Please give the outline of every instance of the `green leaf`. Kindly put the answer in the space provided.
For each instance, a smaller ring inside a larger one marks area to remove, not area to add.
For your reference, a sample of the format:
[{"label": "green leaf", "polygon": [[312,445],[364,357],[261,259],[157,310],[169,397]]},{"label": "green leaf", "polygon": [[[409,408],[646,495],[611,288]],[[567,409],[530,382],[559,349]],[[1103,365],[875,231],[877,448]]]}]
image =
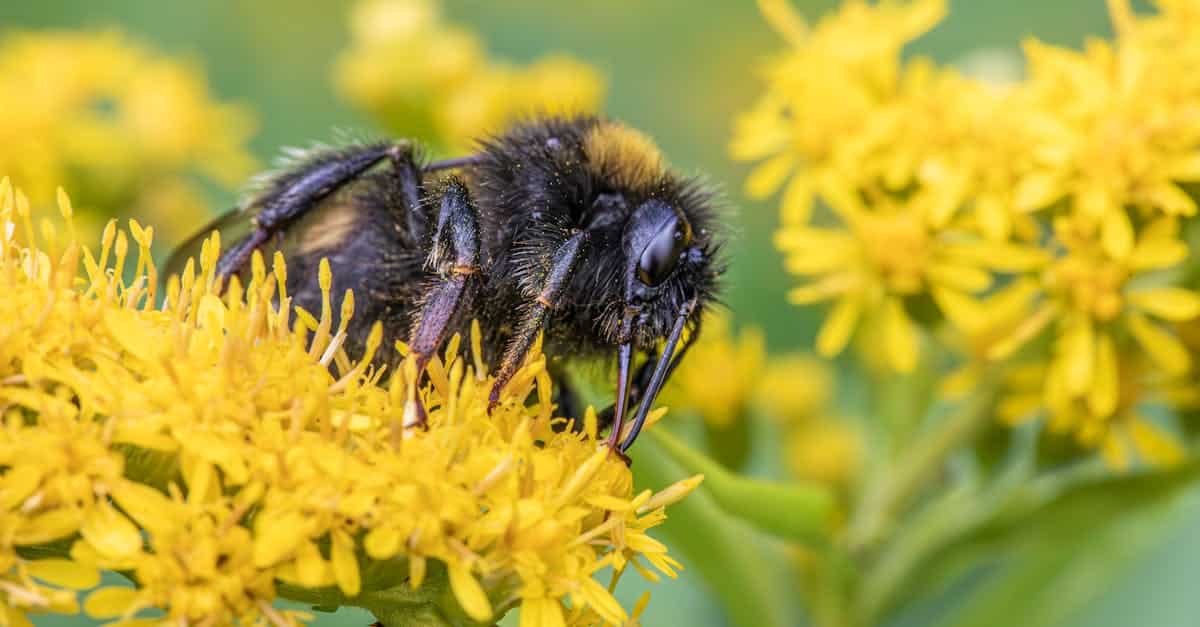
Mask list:
[{"label": "green leaf", "polygon": [[743,468],[751,452],[751,438],[750,421],[747,414],[743,413],[736,418],[728,425],[716,426],[704,421],[705,441],[708,449],[714,458],[726,468],[736,470]]},{"label": "green leaf", "polygon": [[764,531],[782,538],[815,546],[827,546],[836,514],[834,498],[828,488],[820,484],[798,481],[784,482],[753,479],[731,473],[718,463],[690,447],[664,429],[650,430],[651,438],[689,472],[704,474],[705,480],[699,490],[711,496],[714,503],[730,515],[739,518]]},{"label": "green leaf", "polygon": [[923,619],[915,622],[958,627],[980,627],[1009,624],[1019,615],[1022,627],[1058,627],[1103,595],[1139,556],[1162,537],[1163,532],[1178,520],[1180,495],[1193,486],[1200,475],[1200,465],[1194,464],[1174,471],[1117,476],[1072,473],[1031,481],[1011,492],[995,516],[929,554],[905,585],[890,595],[892,600],[919,599],[914,605],[926,611]]},{"label": "green leaf", "polygon": [[676,463],[675,451],[663,443],[669,441],[690,451],[683,443],[664,433],[665,429],[660,427],[649,431],[657,437],[643,436],[638,442],[634,476],[640,488],[660,489],[695,472],[704,472],[707,478],[701,488],[667,510],[669,518],[660,529],[671,548],[682,553],[679,558],[686,568],[698,570],[726,611],[730,624],[739,627],[768,627],[801,625],[802,619],[794,573],[780,544],[758,533],[744,521],[735,518],[719,505],[712,492],[706,489],[714,476],[728,473],[711,460],[706,460],[701,471],[695,465]]}]

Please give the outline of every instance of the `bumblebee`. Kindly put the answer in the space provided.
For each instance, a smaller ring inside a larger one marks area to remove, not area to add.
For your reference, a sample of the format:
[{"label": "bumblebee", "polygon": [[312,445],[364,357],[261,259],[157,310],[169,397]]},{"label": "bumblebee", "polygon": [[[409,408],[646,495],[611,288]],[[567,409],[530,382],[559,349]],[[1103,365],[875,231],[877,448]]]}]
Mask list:
[{"label": "bumblebee", "polygon": [[[608,445],[623,456],[637,437],[655,397],[699,334],[702,312],[715,301],[722,272],[714,193],[698,179],[683,177],[668,169],[658,148],[645,135],[621,123],[587,116],[538,118],[519,123],[506,132],[479,141],[477,151],[464,157],[429,163],[413,141],[367,142],[295,153],[287,166],[263,177],[243,205],[200,232],[174,256],[173,267],[213,230],[242,229],[244,234],[217,260],[218,279],[244,272],[254,251],[284,250],[289,266],[287,289],[294,303],[311,311],[321,308],[316,267],[323,257],[332,265],[335,295],[352,288],[357,306],[344,344],[351,354],[362,350],[373,322],[381,320],[386,336],[376,360],[393,372],[399,361],[394,340],[405,340],[420,372],[448,338],[480,321],[485,358],[499,365],[490,398],[493,407],[539,335],[559,387],[557,398],[564,415],[578,417],[577,401],[561,370],[568,361],[616,358],[616,401],[601,417],[611,424]],[[623,425],[636,405],[629,436],[618,442]],[[635,355],[647,355],[635,372]]]}]

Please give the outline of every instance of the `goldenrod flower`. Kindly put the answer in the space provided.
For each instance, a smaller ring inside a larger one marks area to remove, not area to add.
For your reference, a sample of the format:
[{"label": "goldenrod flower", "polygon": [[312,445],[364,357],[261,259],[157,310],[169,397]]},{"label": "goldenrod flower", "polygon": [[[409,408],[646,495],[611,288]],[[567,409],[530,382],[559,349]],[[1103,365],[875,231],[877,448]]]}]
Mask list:
[{"label": "goldenrod flower", "polygon": [[784,457],[789,470],[799,477],[833,485],[849,485],[859,475],[866,447],[862,435],[845,419],[827,417],[809,422],[787,430]]},{"label": "goldenrod flower", "polygon": [[817,336],[817,351],[828,358],[841,352],[859,326],[864,324],[869,337],[874,340],[867,349],[880,354],[882,363],[899,372],[911,372],[918,362],[921,335],[906,309],[906,299],[928,293],[940,301],[988,289],[993,284],[992,267],[1026,267],[1041,258],[1036,251],[1010,244],[989,244],[966,232],[934,227],[925,208],[884,196],[869,207],[857,198],[847,197],[834,207],[845,228],[786,225],[776,234],[776,245],[785,253],[785,267],[791,272],[810,279],[808,283],[789,292],[789,302],[802,305],[830,301],[834,303]]},{"label": "goldenrod flower", "polygon": [[825,412],[834,392],[833,372],[826,363],[810,356],[793,353],[767,359],[755,392],[755,403],[768,415],[783,425],[800,424]]},{"label": "goldenrod flower", "polygon": [[1155,320],[1184,321],[1200,317],[1200,293],[1152,281],[1155,273],[1179,264],[1189,255],[1186,246],[1179,239],[1177,220],[1163,217],[1143,229],[1126,258],[1114,258],[1102,243],[1076,233],[1072,221],[1062,218],[1056,221],[1056,239],[1063,245],[1063,253],[1045,266],[1041,274],[1041,297],[1032,299],[1036,304],[1030,315],[1014,328],[1009,336],[993,345],[989,352],[995,359],[1009,356],[1051,324],[1056,324],[1056,373],[1047,385],[1062,385],[1071,395],[1087,394],[1094,409],[1103,415],[1113,411],[1119,378],[1116,373],[1117,341],[1125,336],[1131,337],[1158,368],[1169,375],[1180,376],[1191,370],[1191,360],[1181,342]]},{"label": "goldenrod flower", "polygon": [[1081,222],[1080,228],[1098,229],[1110,254],[1120,257],[1128,254],[1132,244],[1129,208],[1150,216],[1196,214],[1196,202],[1176,184],[1200,179],[1200,161],[1196,150],[1200,142],[1200,121],[1195,100],[1200,96],[1200,82],[1195,79],[1191,61],[1200,56],[1200,25],[1185,16],[1196,9],[1187,3],[1160,3],[1164,14],[1144,21],[1134,19],[1125,0],[1109,2],[1118,34],[1115,42],[1091,41],[1081,53],[1030,41],[1026,46],[1030,78],[1023,88],[1035,105],[1054,114],[1045,118],[1030,149],[1035,165],[1015,189],[1015,209],[1027,211],[1041,209],[1065,198],[1072,217]]},{"label": "goldenrod flower", "polygon": [[664,393],[663,403],[674,409],[695,412],[711,425],[717,427],[728,427],[741,418],[756,388],[756,380],[751,374],[762,370],[766,358],[765,339],[760,328],[754,327],[743,328],[735,336],[729,316],[722,311],[706,316],[703,325],[703,333],[689,351],[687,359],[672,377]]},{"label": "goldenrod flower", "polygon": [[[544,357],[534,353],[489,416],[487,399],[492,381],[477,357],[463,361],[456,340],[430,369],[430,384],[417,387],[411,361],[383,385],[381,373],[367,367],[382,335],[377,326],[357,362],[340,349],[353,299],[347,294],[340,328],[331,328],[332,311],[292,316],[288,298],[277,291],[287,272],[279,256],[271,269],[256,255],[247,285],[234,280],[222,297],[212,275],[219,244],[215,236],[160,300],[150,250],[154,230],[131,221],[128,233],[108,223],[98,254],[74,242],[70,200],[59,194],[69,233],[62,238],[46,223],[43,245],[33,247],[33,220],[26,198],[4,181],[0,191],[0,406],[4,409],[0,446],[0,593],[9,623],[21,624],[24,611],[76,612],[74,589],[95,586],[97,568],[128,571],[135,588],[103,588],[88,595],[82,609],[95,618],[130,618],[142,609],[159,608],[169,620],[293,624],[307,615],[271,607],[275,597],[288,597],[322,606],[346,604],[366,607],[386,621],[407,612],[436,612],[463,622],[489,622],[519,606],[523,624],[559,625],[582,612],[616,625],[630,616],[592,575],[604,567],[673,576],[679,566],[647,531],[664,520],[664,507],[684,496],[700,481],[696,477],[657,493],[633,493],[631,471],[589,433],[555,429]],[[417,393],[429,409],[429,429],[406,429],[402,416]],[[331,278],[325,265],[319,279],[328,301]],[[32,561],[22,552],[28,547],[55,559]]]},{"label": "goldenrod flower", "polygon": [[0,171],[21,181],[35,205],[53,204],[55,187],[64,183],[77,192],[81,204],[76,226],[89,238],[98,235],[106,219],[118,212],[144,219],[154,214],[168,241],[178,241],[208,214],[195,178],[196,174],[227,187],[239,182],[256,167],[245,146],[254,128],[253,116],[242,106],[215,101],[200,67],[167,58],[116,32],[13,32],[0,39],[0,98],[5,113],[0,118]]},{"label": "goldenrod flower", "polygon": [[1155,389],[1185,376],[1192,370],[1190,353],[1168,325],[1200,318],[1200,293],[1162,283],[1163,271],[1182,262],[1189,252],[1179,238],[1177,220],[1164,217],[1145,227],[1126,258],[1114,259],[1103,244],[1075,231],[1076,222],[1063,216],[1056,221],[1056,239],[1063,247],[1061,255],[1047,262],[1037,278],[1020,278],[981,306],[963,298],[944,303],[949,317],[968,330],[972,360],[970,369],[956,375],[953,387],[963,391],[979,379],[978,372],[999,359],[1009,358],[1048,329],[1054,329],[1050,353],[1023,367],[1038,374],[1017,377],[1018,384],[1001,399],[1001,415],[1010,422],[1030,417],[1041,406],[1049,412],[1051,430],[1075,432],[1083,445],[1102,446],[1106,458],[1121,468],[1129,464],[1123,441],[1130,436],[1144,459],[1162,463],[1179,459],[1179,448],[1148,444],[1165,440],[1147,435],[1158,432],[1135,411],[1138,405],[1153,399]]},{"label": "goldenrod flower", "polygon": [[[1188,0],[1161,2],[1159,15],[1136,16],[1124,0],[1109,2],[1117,37],[1112,44],[1092,40],[1081,53],[1033,42],[1026,44],[1029,79],[1002,85],[988,84],[919,58],[902,63],[900,48],[939,20],[944,8],[937,2],[868,5],[855,1],[811,32],[785,2],[763,0],[763,12],[791,46],[771,67],[765,97],[738,124],[733,149],[735,158],[767,159],[746,182],[751,195],[767,194],[792,177],[781,199],[783,224],[776,237],[788,270],[808,280],[788,295],[795,304],[834,303],[818,335],[817,348],[824,357],[838,354],[857,331],[868,360],[905,373],[915,368],[923,338],[944,343],[963,363],[940,381],[939,389],[950,399],[967,395],[1011,359],[1040,373],[1035,392],[1025,394],[1005,383],[1001,414],[1029,416],[1045,408],[1055,430],[1070,431],[1119,466],[1130,438],[1143,458],[1164,464],[1180,453],[1163,444],[1131,409],[1161,396],[1174,408],[1181,396],[1172,384],[1191,373],[1192,359],[1173,326],[1200,318],[1200,293],[1179,284],[1178,266],[1189,257],[1178,219],[1196,214],[1196,200],[1179,184],[1200,179],[1200,81],[1191,69],[1200,57],[1200,10]],[[817,197],[833,211],[834,223],[811,212]],[[952,324],[930,334],[940,322],[929,302]]]},{"label": "goldenrod flower", "polygon": [[845,166],[848,138],[860,137],[882,109],[896,98],[899,84],[901,47],[939,22],[945,11],[945,0],[889,1],[874,5],[858,0],[845,3],[840,12],[821,21],[811,30],[785,0],[763,0],[759,3],[770,24],[792,45],[788,53],[770,63],[766,69],[769,89],[751,110],[738,118],[731,153],[738,160],[765,160],[745,181],[748,194],[762,198],[774,192],[791,176],[781,202],[786,223],[807,223],[815,195],[851,187],[854,176]]},{"label": "goldenrod flower", "polygon": [[1043,408],[1047,411],[1047,427],[1052,432],[1072,435],[1080,446],[1091,449],[1098,449],[1109,466],[1121,470],[1129,468],[1134,459],[1153,466],[1168,466],[1180,463],[1186,458],[1186,451],[1178,436],[1150,417],[1154,404],[1180,408],[1179,398],[1189,396],[1190,384],[1187,380],[1160,376],[1154,367],[1135,355],[1124,355],[1117,362],[1119,385],[1113,411],[1106,414],[1097,413],[1085,397],[1065,396],[1062,389],[1048,388],[1046,379],[1054,376],[1053,364],[1033,363],[1015,369],[1005,380],[1004,395],[997,408],[998,416],[1007,424],[1018,425],[1036,417]]},{"label": "goldenrod flower", "polygon": [[471,142],[486,133],[496,132],[515,119],[531,114],[594,111],[604,98],[604,81],[592,67],[565,56],[548,56],[524,68],[487,60],[483,45],[473,33],[445,23],[438,0],[364,0],[356,5],[351,20],[352,45],[338,59],[334,80],[342,96],[375,117],[383,126],[400,135],[419,137],[441,149],[455,152],[471,149]]}]

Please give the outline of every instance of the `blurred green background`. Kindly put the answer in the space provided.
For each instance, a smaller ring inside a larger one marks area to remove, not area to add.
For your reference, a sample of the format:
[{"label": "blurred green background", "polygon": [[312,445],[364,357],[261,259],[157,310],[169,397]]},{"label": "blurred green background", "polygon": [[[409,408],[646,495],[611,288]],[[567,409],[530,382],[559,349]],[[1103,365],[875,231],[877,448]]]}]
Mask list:
[{"label": "blurred green background", "polygon": [[[738,324],[762,325],[772,351],[810,347],[818,312],[787,306],[782,297],[791,280],[781,271],[769,237],[777,219],[773,203],[749,203],[739,190],[748,166],[729,161],[726,149],[733,117],[750,104],[760,89],[755,73],[758,61],[781,46],[750,1],[696,3],[682,0],[582,2],[568,3],[547,0],[445,1],[448,18],[480,34],[492,55],[521,63],[551,52],[565,52],[596,66],[610,81],[606,112],[654,135],[676,167],[689,172],[705,172],[726,190],[735,232],[727,300]],[[197,62],[206,69],[215,97],[246,103],[259,113],[260,129],[251,146],[260,159],[267,162],[283,147],[331,137],[333,128],[371,129],[370,123],[339,100],[330,87],[331,62],[348,41],[346,15],[351,2],[285,2],[281,0],[191,2],[52,0],[25,2],[0,1],[0,29],[119,28],[165,52]],[[1100,600],[1056,620],[1057,624],[1124,627],[1130,625],[1197,625],[1200,607],[1194,576],[1200,555],[1200,494],[1192,493],[1167,505],[1168,511],[1149,512],[1088,541],[1097,545],[1090,562],[1055,564],[1071,576],[1059,578],[1057,594],[1068,595],[1104,590]],[[1088,36],[1110,34],[1103,0],[960,0],[952,2],[948,19],[912,48],[943,62],[968,63],[981,58],[1018,60],[1020,39],[1031,36],[1076,47]],[[648,625],[725,625],[720,607],[694,571],[685,571],[679,581],[656,585],[645,621]],[[925,625],[939,604],[935,599],[901,616],[897,625]],[[620,596],[628,608],[644,588],[637,576],[625,577]],[[366,614],[343,612],[316,624],[367,625]],[[233,193],[214,189],[210,192],[214,212],[232,205]],[[811,17],[835,3],[797,0],[798,8]],[[1015,621],[1033,610],[1008,598]],[[766,542],[747,531],[737,542]],[[1106,560],[1121,559],[1121,569],[1105,567]],[[756,464],[759,471],[771,473],[770,464]],[[81,619],[56,624],[87,624]]]}]

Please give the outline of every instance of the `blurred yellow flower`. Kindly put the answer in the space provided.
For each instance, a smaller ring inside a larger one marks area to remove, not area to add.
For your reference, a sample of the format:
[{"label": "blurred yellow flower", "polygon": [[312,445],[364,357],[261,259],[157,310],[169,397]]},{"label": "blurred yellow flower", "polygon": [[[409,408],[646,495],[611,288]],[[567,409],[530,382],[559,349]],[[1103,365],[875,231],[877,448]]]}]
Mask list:
[{"label": "blurred yellow flower", "polygon": [[1179,237],[1177,220],[1163,217],[1144,227],[1126,258],[1113,258],[1103,244],[1074,231],[1075,222],[1061,217],[1055,221],[1056,240],[1064,246],[1062,254],[1047,265],[1041,273],[1042,298],[1030,299],[1036,303],[1030,315],[1020,322],[1008,336],[990,347],[992,358],[1006,358],[1053,323],[1056,327],[1055,369],[1047,385],[1060,385],[1071,395],[1086,394],[1093,409],[1102,415],[1113,411],[1120,379],[1117,375],[1117,340],[1126,335],[1134,339],[1142,351],[1162,371],[1175,377],[1188,373],[1192,363],[1182,342],[1154,320],[1185,321],[1200,317],[1200,293],[1156,281],[1154,273],[1178,265],[1188,257],[1188,249]]},{"label": "blurred yellow flower", "polygon": [[989,244],[964,231],[933,227],[924,208],[884,195],[869,205],[854,197],[841,198],[834,208],[844,228],[786,225],[776,233],[776,244],[784,254],[786,270],[810,280],[788,293],[788,301],[801,305],[834,301],[817,337],[817,351],[829,358],[841,352],[860,325],[868,325],[868,336],[879,341],[868,348],[882,356],[882,363],[898,372],[911,372],[919,360],[921,333],[906,309],[906,298],[930,293],[940,301],[986,290],[993,284],[992,267],[1024,267],[1041,258],[1036,251],[1010,244]]},{"label": "blurred yellow flower", "polygon": [[562,55],[548,56],[524,68],[487,59],[482,42],[471,32],[445,23],[438,0],[363,0],[355,6],[351,19],[351,45],[337,60],[334,77],[338,90],[346,100],[373,116],[384,127],[398,135],[420,137],[443,151],[458,152],[470,149],[472,141],[487,133],[498,131],[515,119],[535,113],[594,112],[604,98],[604,80],[591,66]]},{"label": "blurred yellow flower", "polygon": [[849,170],[844,167],[850,138],[861,136],[873,119],[897,97],[900,69],[899,51],[909,41],[933,27],[945,13],[945,0],[887,1],[875,5],[859,0],[844,3],[840,11],[817,24],[810,32],[802,17],[783,0],[760,0],[760,7],[770,23],[792,47],[766,67],[768,90],[750,110],[737,119],[731,153],[738,160],[764,160],[745,181],[748,194],[762,198],[776,191],[791,176],[781,202],[785,223],[806,223],[815,195],[845,188]]},{"label": "blurred yellow flower", "polygon": [[1086,398],[1065,396],[1062,390],[1048,387],[1046,379],[1053,376],[1054,364],[1035,363],[1016,368],[1006,377],[1003,397],[997,408],[998,416],[1007,424],[1018,425],[1037,417],[1043,407],[1047,413],[1047,427],[1051,432],[1070,434],[1081,447],[1098,449],[1109,466],[1121,470],[1129,469],[1134,459],[1153,466],[1171,466],[1186,459],[1186,450],[1179,437],[1149,418],[1147,410],[1153,403],[1179,409],[1177,398],[1191,396],[1193,384],[1185,379],[1164,377],[1155,374],[1155,369],[1136,356],[1125,356],[1117,364],[1120,383],[1114,409],[1108,414],[1097,413],[1089,404]]},{"label": "blurred yellow flower", "polygon": [[702,336],[689,351],[688,356],[671,378],[664,392],[663,404],[676,410],[695,412],[711,425],[717,427],[727,427],[744,417],[744,413],[758,384],[753,374],[762,371],[766,356],[765,339],[761,330],[756,327],[743,328],[735,336],[729,316],[724,311],[711,313],[704,319]]},{"label": "blurred yellow flower", "polygon": [[214,101],[202,71],[193,64],[168,59],[116,32],[48,32],[13,32],[0,39],[0,102],[4,102],[4,115],[0,117],[0,173],[20,182],[36,206],[53,202],[54,187],[64,183],[76,191],[80,210],[78,227],[90,237],[97,235],[105,220],[111,215],[129,215],[143,219],[154,215],[169,242],[180,239],[207,215],[196,178],[200,176],[224,186],[234,186],[257,167],[245,147],[256,123],[245,107]]},{"label": "blurred yellow flower", "polygon": [[1090,41],[1081,53],[1032,41],[1025,45],[1030,77],[1023,88],[1035,106],[1055,114],[1038,127],[1038,135],[1030,149],[1036,167],[1019,182],[1013,199],[1016,210],[1035,211],[1065,198],[1073,218],[1081,222],[1080,228],[1098,229],[1108,252],[1116,258],[1128,255],[1133,243],[1129,209],[1137,209],[1147,216],[1196,214],[1196,202],[1175,183],[1200,180],[1200,81],[1195,78],[1191,61],[1200,58],[1200,25],[1185,16],[1196,9],[1187,2],[1160,3],[1163,14],[1143,21],[1134,19],[1126,0],[1111,0],[1110,4],[1117,33],[1116,42]]},{"label": "blurred yellow flower", "polygon": [[785,442],[785,461],[790,471],[801,478],[833,485],[850,485],[860,472],[864,451],[864,442],[862,436],[846,419],[825,418],[795,427],[787,432]]},{"label": "blurred yellow flower", "polygon": [[[1015,83],[991,84],[917,58],[903,63],[902,46],[943,17],[943,2],[849,2],[813,30],[782,0],[762,0],[763,14],[790,46],[768,69],[765,95],[737,122],[732,148],[735,159],[764,160],[746,180],[750,195],[765,196],[787,183],[781,202],[782,225],[775,237],[788,271],[807,280],[788,295],[793,304],[833,303],[818,335],[817,350],[825,357],[837,355],[857,332],[869,363],[908,373],[917,364],[924,337],[950,348],[959,367],[942,375],[938,388],[947,398],[962,398],[1013,360],[1040,373],[1031,387],[1004,383],[1000,411],[1009,420],[1046,410],[1052,430],[1074,433],[1083,444],[1101,448],[1112,465],[1126,467],[1132,451],[1157,464],[1178,459],[1181,450],[1133,409],[1154,401],[1179,408],[1178,382],[1192,373],[1192,359],[1177,326],[1200,318],[1200,292],[1182,283],[1189,251],[1179,220],[1197,214],[1194,193],[1186,184],[1200,178],[1200,82],[1192,68],[1200,58],[1200,9],[1193,0],[1160,1],[1158,15],[1136,16],[1126,0],[1108,2],[1117,37],[1113,42],[1089,41],[1082,53],[1031,41],[1025,47],[1030,77]],[[832,211],[833,220],[812,211],[817,198]]]},{"label": "blurred yellow flower", "polygon": [[772,418],[783,424],[798,424],[813,416],[822,415],[833,395],[833,374],[828,364],[812,357],[795,353],[790,353],[782,356],[769,358],[763,370],[755,394],[755,403]]},{"label": "blurred yellow flower", "polygon": [[[278,255],[271,271],[257,255],[246,285],[235,279],[222,297],[212,275],[219,244],[215,235],[180,277],[172,277],[162,301],[149,251],[155,231],[131,221],[128,233],[108,223],[98,254],[74,241],[71,201],[59,192],[67,237],[41,219],[42,244],[36,246],[28,199],[4,180],[0,185],[0,374],[0,466],[0,593],[9,621],[23,624],[24,611],[77,612],[74,590],[97,585],[97,568],[130,571],[137,588],[104,587],[88,595],[82,609],[95,619],[126,618],[143,608],[159,608],[173,621],[295,624],[307,616],[270,605],[291,592],[316,605],[358,604],[385,615],[398,597],[440,612],[487,622],[519,605],[523,623],[562,625],[568,613],[587,611],[614,625],[630,616],[592,575],[604,567],[673,576],[679,566],[647,531],[665,520],[664,508],[688,494],[701,480],[696,476],[657,493],[633,491],[631,471],[590,433],[556,430],[544,357],[534,354],[489,417],[487,397],[492,381],[478,359],[463,361],[456,339],[430,371],[430,384],[418,386],[412,361],[385,383],[368,365],[383,333],[377,325],[357,362],[339,348],[353,301],[348,294],[339,328],[331,328],[331,309],[292,317],[287,296],[276,293],[287,272]],[[401,420],[419,393],[429,409],[429,429],[406,429]],[[439,576],[454,594],[423,593],[422,581]],[[18,546],[56,554],[53,561],[30,561],[17,553]],[[319,281],[328,304],[331,276],[324,263]]]}]

